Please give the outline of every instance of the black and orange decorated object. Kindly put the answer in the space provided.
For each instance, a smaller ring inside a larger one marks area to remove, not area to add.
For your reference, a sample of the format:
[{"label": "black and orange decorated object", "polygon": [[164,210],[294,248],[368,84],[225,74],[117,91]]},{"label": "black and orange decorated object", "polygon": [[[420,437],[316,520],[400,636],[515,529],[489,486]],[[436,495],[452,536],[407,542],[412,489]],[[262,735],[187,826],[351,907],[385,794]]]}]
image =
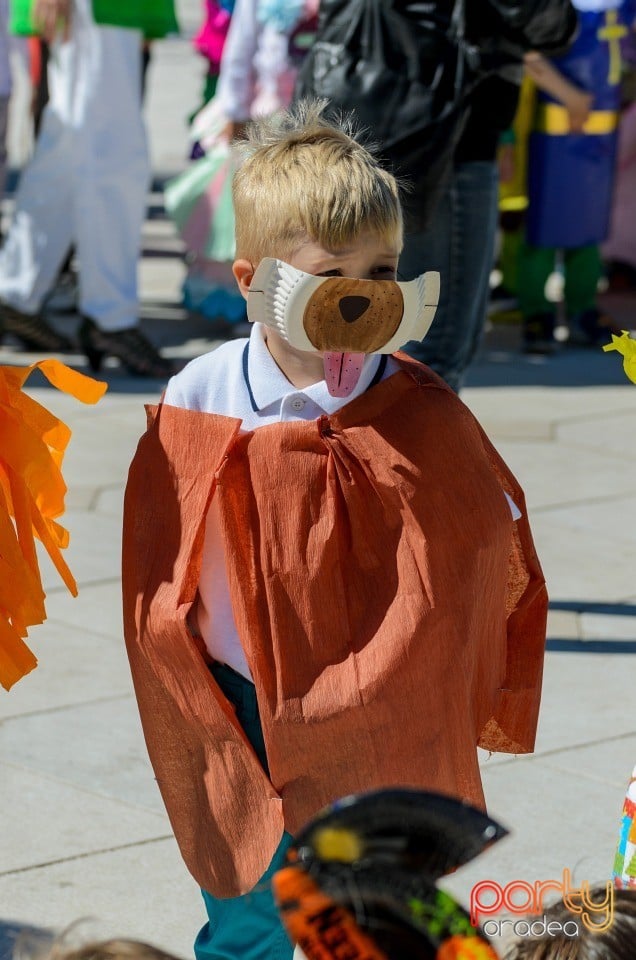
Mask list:
[{"label": "black and orange decorated object", "polygon": [[275,875],[274,884],[277,900],[290,937],[310,960],[345,960],[388,960],[387,956],[377,945],[357,924],[351,912],[338,904],[321,890],[315,881],[299,865],[285,867]]},{"label": "black and orange decorated object", "polygon": [[470,860],[507,832],[480,810],[443,795],[405,790],[389,790],[345,798],[319,815],[298,835],[288,854],[288,865],[273,877],[273,888],[287,932],[308,960],[496,960],[498,955],[481,930],[471,925],[468,914],[449,894],[437,887],[436,880]]}]

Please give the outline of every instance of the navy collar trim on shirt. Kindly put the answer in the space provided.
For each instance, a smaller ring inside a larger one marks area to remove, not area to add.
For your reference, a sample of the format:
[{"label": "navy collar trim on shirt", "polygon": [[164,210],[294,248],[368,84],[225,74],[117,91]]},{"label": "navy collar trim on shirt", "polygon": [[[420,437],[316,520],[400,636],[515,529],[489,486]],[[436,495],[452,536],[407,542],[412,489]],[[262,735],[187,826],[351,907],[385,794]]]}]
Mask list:
[{"label": "navy collar trim on shirt", "polygon": [[[251,385],[249,377],[249,349],[250,341],[248,340],[245,345],[242,357],[242,366],[244,378],[251,406],[254,412],[261,411],[256,402]],[[368,386],[367,390],[379,383],[384,374],[388,360],[387,354],[382,354],[375,374]]]},{"label": "navy collar trim on shirt", "polygon": [[378,367],[375,374],[370,383],[366,389],[370,389],[379,383],[383,376],[387,365],[388,359],[388,354],[382,354]]},{"label": "navy collar trim on shirt", "polygon": [[250,401],[253,412],[259,412],[260,409],[256,403],[250,382],[248,369],[249,353],[249,338],[245,345],[242,358],[242,365],[244,378]]}]

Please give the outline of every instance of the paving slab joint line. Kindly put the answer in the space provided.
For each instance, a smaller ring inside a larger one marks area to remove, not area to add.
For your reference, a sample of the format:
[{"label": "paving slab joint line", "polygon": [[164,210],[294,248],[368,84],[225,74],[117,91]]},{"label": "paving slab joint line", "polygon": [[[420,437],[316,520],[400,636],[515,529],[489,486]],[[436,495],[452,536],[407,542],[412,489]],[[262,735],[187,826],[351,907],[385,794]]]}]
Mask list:
[{"label": "paving slab joint line", "polygon": [[[80,596],[83,588],[105,585],[121,584],[121,575],[113,577],[106,577],[91,579],[78,583],[78,588]],[[68,588],[63,584],[56,584],[46,589],[46,595],[49,596],[56,594],[63,594],[65,595],[69,593]]]},{"label": "paving slab joint line", "polygon": [[607,410],[601,410],[597,412],[589,411],[587,413],[573,414],[570,416],[559,417],[555,420],[550,422],[557,424],[564,424],[571,425],[577,423],[587,424],[593,421],[628,415],[633,416],[634,412],[634,407],[632,405],[624,409],[622,408]]},{"label": "paving slab joint line", "polygon": [[[552,420],[545,423],[538,419],[509,421],[488,420],[486,416],[481,418],[485,421],[489,428],[487,432],[489,437],[497,439],[497,430],[502,430],[499,439],[503,442],[522,445],[535,444],[551,444],[558,441],[556,431],[560,422]],[[547,429],[545,435],[530,434],[524,434],[524,429],[539,424],[543,430]],[[510,434],[505,428],[510,428],[511,426],[514,432]]]},{"label": "paving slab joint line", "polygon": [[70,862],[110,853],[118,852],[122,850],[143,846],[174,839],[173,833],[160,836],[153,838],[127,843],[112,847],[89,851],[71,856],[60,858],[6,871],[0,871],[0,877],[7,877]]},{"label": "paving slab joint line", "polygon": [[[570,441],[564,442],[560,437],[556,436],[553,441],[558,444],[560,449],[570,450],[573,455],[583,453],[588,454],[596,454],[603,457],[604,461],[612,459],[619,465],[626,462],[630,464],[633,460],[632,453],[627,444],[625,444],[625,453],[615,450],[608,450],[606,446],[577,443]],[[540,439],[533,442],[538,443],[542,442]],[[634,410],[630,415],[634,417]]]},{"label": "paving slab joint line", "polygon": [[4,717],[0,717],[0,728],[4,724],[47,714],[61,713],[65,711],[93,705],[121,701],[129,701],[133,699],[133,692],[93,698],[83,701],[60,704]]},{"label": "paving slab joint line", "polygon": [[[69,628],[82,631],[91,641],[102,639],[106,641],[120,640],[123,649],[124,643],[124,639],[123,624],[117,633],[108,633],[94,627],[85,628],[78,624],[77,620],[71,616],[67,619],[52,615],[45,620],[45,625],[55,626],[63,628]],[[30,638],[35,643],[40,639],[35,635]]]},{"label": "paving slab joint line", "polygon": [[480,768],[485,769],[495,769],[512,764],[521,760],[527,762],[535,762],[564,753],[577,751],[611,742],[624,740],[636,736],[636,728],[625,733],[609,735],[598,739],[549,749],[536,751],[532,753],[511,755],[507,759],[499,760],[489,768],[488,763],[489,757],[480,762]]},{"label": "paving slab joint line", "polygon": [[613,502],[619,500],[633,498],[634,492],[632,487],[622,492],[618,492],[596,497],[589,497],[579,500],[571,499],[557,503],[530,506],[528,512],[533,515],[540,513],[546,513],[570,508],[574,509]]},{"label": "paving slab joint line", "polygon": [[123,502],[123,493],[125,486],[125,481],[123,480],[120,482],[115,482],[99,486],[93,487],[93,492],[89,500],[87,512],[96,512],[99,500],[102,494],[109,491],[118,490],[122,490],[122,504]]},{"label": "paving slab joint line", "polygon": [[597,775],[592,772],[584,770],[578,767],[572,766],[565,764],[551,762],[549,757],[545,765],[551,769],[564,773],[575,775],[578,778],[585,779],[606,786],[610,786],[618,790],[622,789],[624,791],[629,771],[623,770],[617,772],[616,779],[609,779],[605,777]]},{"label": "paving slab joint line", "polygon": [[[136,812],[140,812],[151,818],[167,822],[167,814],[163,809],[159,810],[144,803],[137,802],[113,793],[101,791],[97,788],[90,788],[83,784],[78,783],[61,776],[57,776],[47,771],[37,770],[30,766],[26,766],[18,761],[6,758],[0,756],[0,768],[12,768],[26,774],[35,774],[39,779],[69,788],[74,792],[92,797],[102,801],[112,802]],[[157,781],[155,777],[149,774],[148,780],[157,785]],[[157,786],[157,795],[159,795],[159,790]]]}]

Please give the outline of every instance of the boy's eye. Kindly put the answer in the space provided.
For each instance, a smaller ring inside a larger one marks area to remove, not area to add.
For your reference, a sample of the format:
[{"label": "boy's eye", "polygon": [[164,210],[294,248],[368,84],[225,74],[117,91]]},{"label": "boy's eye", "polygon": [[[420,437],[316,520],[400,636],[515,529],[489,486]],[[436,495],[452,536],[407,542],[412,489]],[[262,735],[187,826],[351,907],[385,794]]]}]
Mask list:
[{"label": "boy's eye", "polygon": [[[395,279],[396,275],[396,267],[389,265],[385,265],[374,268],[371,273],[372,278],[378,277],[391,279]],[[343,276],[341,269],[335,268],[334,269],[322,272],[317,276],[328,277],[339,277]]]},{"label": "boy's eye", "polygon": [[374,276],[378,276],[385,277],[391,279],[396,279],[396,268],[393,266],[386,265],[378,267],[374,271]]}]

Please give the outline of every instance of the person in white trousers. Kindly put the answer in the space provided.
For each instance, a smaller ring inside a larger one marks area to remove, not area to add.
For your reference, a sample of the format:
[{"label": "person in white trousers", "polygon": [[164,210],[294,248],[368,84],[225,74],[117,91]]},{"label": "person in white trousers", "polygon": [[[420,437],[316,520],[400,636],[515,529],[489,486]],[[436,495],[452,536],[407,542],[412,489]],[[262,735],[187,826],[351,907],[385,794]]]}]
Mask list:
[{"label": "person in white trousers", "polygon": [[80,263],[79,302],[82,321],[77,338],[93,369],[98,370],[105,355],[115,355],[132,374],[162,377],[172,374],[173,369],[138,328],[137,265],[150,171],[146,137],[141,109],[141,31],[94,24],[90,0],[36,0],[33,18],[51,44],[48,79],[50,94],[32,159],[23,171],[16,196],[14,218],[0,254],[0,329],[13,334],[31,349],[59,351],[71,348],[71,343],[40,316],[41,305],[54,284],[71,244],[75,244]]}]

